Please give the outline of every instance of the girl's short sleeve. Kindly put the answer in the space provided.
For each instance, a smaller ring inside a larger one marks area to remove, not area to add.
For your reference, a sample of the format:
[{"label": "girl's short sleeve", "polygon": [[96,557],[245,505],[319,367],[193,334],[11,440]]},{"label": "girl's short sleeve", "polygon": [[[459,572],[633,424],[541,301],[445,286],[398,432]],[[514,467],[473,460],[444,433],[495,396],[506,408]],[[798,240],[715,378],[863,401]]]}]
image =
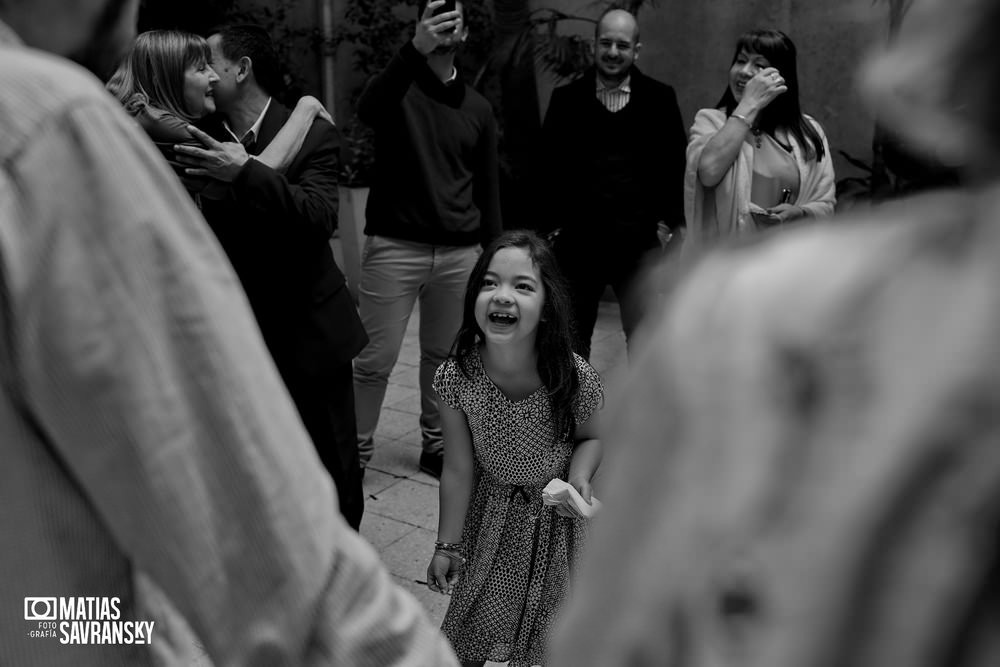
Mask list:
[{"label": "girl's short sleeve", "polygon": [[455,409],[461,409],[460,400],[461,386],[466,380],[455,360],[449,359],[440,365],[435,373],[432,386],[442,401],[447,405]]},{"label": "girl's short sleeve", "polygon": [[604,400],[604,388],[600,377],[596,370],[586,361],[578,355],[574,354],[579,381],[579,391],[574,404],[574,415],[577,423],[583,425],[598,408]]}]

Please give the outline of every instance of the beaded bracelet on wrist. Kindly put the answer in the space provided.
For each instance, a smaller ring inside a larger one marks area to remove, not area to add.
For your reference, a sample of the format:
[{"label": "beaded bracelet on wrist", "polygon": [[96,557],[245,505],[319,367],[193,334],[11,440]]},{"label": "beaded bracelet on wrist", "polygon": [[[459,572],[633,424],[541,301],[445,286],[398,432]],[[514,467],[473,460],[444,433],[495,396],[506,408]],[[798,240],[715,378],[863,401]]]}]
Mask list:
[{"label": "beaded bracelet on wrist", "polygon": [[459,552],[455,551],[440,549],[435,549],[434,554],[435,556],[440,555],[446,557],[452,561],[456,561],[464,565],[467,561]]},{"label": "beaded bracelet on wrist", "polygon": [[439,541],[435,541],[435,549],[439,549],[449,551],[461,551],[463,544],[462,542],[453,543],[449,542]]}]

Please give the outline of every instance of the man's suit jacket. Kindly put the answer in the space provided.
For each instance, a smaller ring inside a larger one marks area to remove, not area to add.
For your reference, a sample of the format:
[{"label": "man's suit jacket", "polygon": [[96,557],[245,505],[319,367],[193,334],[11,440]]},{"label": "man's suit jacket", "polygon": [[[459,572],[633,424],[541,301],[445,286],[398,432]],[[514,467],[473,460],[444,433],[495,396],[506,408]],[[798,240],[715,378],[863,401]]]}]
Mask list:
[{"label": "man's suit jacket", "polygon": [[596,96],[596,69],[592,67],[574,81],[554,89],[543,126],[544,190],[549,193],[543,219],[538,226],[544,230],[561,227],[564,235],[577,235],[602,251],[608,241],[623,241],[625,236],[640,232],[649,244],[656,244],[656,222],[663,221],[672,227],[684,224],[683,185],[687,136],[673,87],[642,74],[635,66],[631,70],[631,94],[629,104],[616,114],[609,113]]},{"label": "man's suit jacket", "polygon": [[[368,341],[342,272],[335,262],[329,242],[337,223],[339,139],[338,131],[326,121],[315,121],[298,153],[283,175],[255,160],[249,160],[222,200],[203,200],[203,213],[221,243],[242,283],[268,347],[288,387],[324,377],[328,372],[350,362]],[[273,99],[250,154],[259,154],[275,136],[291,113]],[[213,133],[218,138],[231,141],[231,136],[218,126]]]}]

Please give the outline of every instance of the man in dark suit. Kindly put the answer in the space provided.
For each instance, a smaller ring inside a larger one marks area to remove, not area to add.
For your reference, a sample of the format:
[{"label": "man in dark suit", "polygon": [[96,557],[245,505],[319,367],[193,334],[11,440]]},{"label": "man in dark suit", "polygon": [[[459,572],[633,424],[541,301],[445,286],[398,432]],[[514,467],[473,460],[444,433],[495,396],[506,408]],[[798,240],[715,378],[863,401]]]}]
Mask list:
[{"label": "man in dark suit", "polygon": [[595,32],[594,65],[578,79],[554,90],[544,122],[545,190],[552,194],[538,227],[546,231],[560,228],[553,244],[562,269],[571,287],[577,327],[576,352],[588,358],[599,302],[607,285],[611,285],[619,301],[623,330],[629,340],[642,315],[642,295],[633,293],[636,280],[647,256],[661,246],[661,238],[684,225],[683,182],[687,137],[673,88],[641,73],[635,65],[641,45],[636,18],[624,9],[609,9],[599,18]]},{"label": "man in dark suit", "polygon": [[272,42],[264,30],[255,26],[228,26],[209,36],[214,67],[220,79],[214,90],[217,109],[225,120],[207,128],[215,138],[196,132],[206,147],[182,149],[197,174],[207,175],[230,184],[222,199],[202,199],[203,214],[224,248],[241,281],[270,352],[322,460],[336,483],[342,515],[357,529],[364,510],[354,408],[352,360],[368,340],[329,243],[337,222],[339,138],[336,129],[324,119],[315,121],[297,154],[282,174],[254,159],[272,140],[289,116],[289,111],[270,96],[279,83],[277,61]]}]

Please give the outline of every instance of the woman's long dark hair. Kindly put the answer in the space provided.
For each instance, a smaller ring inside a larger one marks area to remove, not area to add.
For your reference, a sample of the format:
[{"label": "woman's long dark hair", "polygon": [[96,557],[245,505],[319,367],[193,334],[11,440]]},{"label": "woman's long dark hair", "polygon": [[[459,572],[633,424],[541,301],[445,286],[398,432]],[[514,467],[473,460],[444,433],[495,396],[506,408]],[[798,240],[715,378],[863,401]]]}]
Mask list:
[{"label": "woman's long dark hair", "polygon": [[554,255],[548,243],[531,231],[515,230],[506,232],[496,239],[485,249],[471,273],[464,300],[463,321],[454,343],[451,355],[468,378],[471,374],[471,359],[485,336],[476,321],[475,306],[483,281],[493,258],[499,250],[506,248],[520,248],[525,250],[539,273],[544,291],[544,303],[536,337],[537,369],[541,380],[549,395],[555,432],[560,439],[570,438],[576,427],[573,406],[579,390],[579,380],[572,349],[572,312],[568,289],[560,272]]},{"label": "woman's long dark hair", "polygon": [[[803,147],[807,158],[821,160],[825,153],[822,140],[813,125],[803,116],[800,106],[795,46],[791,39],[781,31],[769,29],[759,29],[744,33],[738,40],[730,67],[736,62],[742,52],[760,55],[767,59],[771,66],[776,68],[785,81],[788,90],[777,97],[760,112],[757,119],[758,128],[773,135],[776,129],[781,128],[791,133]],[[736,109],[737,102],[728,83],[725,92],[717,105],[729,115]]]}]

